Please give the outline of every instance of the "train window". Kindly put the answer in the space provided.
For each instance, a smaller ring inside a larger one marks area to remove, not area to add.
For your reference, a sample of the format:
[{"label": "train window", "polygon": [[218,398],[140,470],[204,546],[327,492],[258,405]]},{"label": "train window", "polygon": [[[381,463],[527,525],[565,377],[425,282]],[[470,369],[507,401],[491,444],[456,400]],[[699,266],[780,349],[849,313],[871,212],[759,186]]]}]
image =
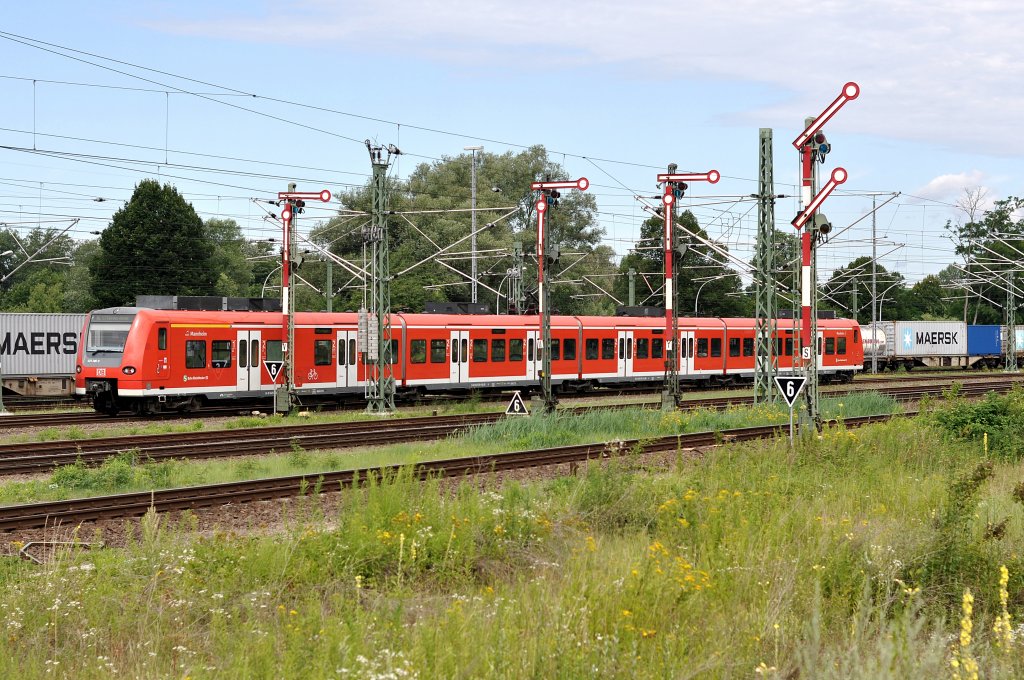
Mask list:
[{"label": "train window", "polygon": [[487,362],[487,339],[473,339],[473,362]]},{"label": "train window", "polygon": [[469,355],[468,354],[468,339],[461,339],[461,362],[464,363],[468,362]]},{"label": "train window", "polygon": [[332,341],[328,340],[314,340],[314,365],[321,366],[331,365],[332,361]]},{"label": "train window", "polygon": [[216,368],[229,368],[232,364],[232,342],[229,340],[212,340],[211,357],[211,367]]},{"label": "train window", "polygon": [[837,354],[841,355],[845,355],[847,352],[847,339],[844,337],[839,337],[837,340]]},{"label": "train window", "polygon": [[356,340],[351,338],[348,343],[348,361],[349,365],[354,365],[357,363]]},{"label": "train window", "polygon": [[793,356],[793,338],[785,338],[785,356]]},{"label": "train window", "polygon": [[663,339],[659,338],[652,339],[651,356],[652,358],[657,359],[663,358],[663,349],[664,343]]},{"label": "train window", "polygon": [[636,338],[636,358],[641,359],[647,359],[649,355],[649,340],[646,338]]},{"label": "train window", "polygon": [[388,351],[388,363],[393,365],[399,363],[399,341],[396,339],[391,339]]},{"label": "train window", "polygon": [[343,339],[339,339],[338,342],[337,365],[342,366],[347,364],[347,342]]},{"label": "train window", "polygon": [[709,342],[707,338],[698,338],[697,341],[697,349],[696,356],[702,358],[708,357],[708,346]]},{"label": "train window", "polygon": [[720,357],[722,354],[722,342],[721,338],[711,338],[711,357]]},{"label": "train window", "polygon": [[283,361],[282,342],[279,340],[269,340],[265,343],[266,355],[267,361]]},{"label": "train window", "polygon": [[443,339],[432,339],[430,343],[430,363],[444,363],[446,359],[447,342]]},{"label": "train window", "polygon": [[691,359],[694,355],[694,340],[693,338],[689,338],[688,346],[689,345],[688,355]]},{"label": "train window", "polygon": [[491,339],[491,362],[504,362],[506,357],[506,341],[503,339]]},{"label": "train window", "polygon": [[780,337],[776,337],[776,347],[775,356],[783,356],[783,339]]},{"label": "train window", "polygon": [[576,339],[565,339],[563,347],[563,358],[566,360],[576,360],[576,346],[577,342]]},{"label": "train window", "polygon": [[818,336],[817,341],[817,354],[820,355],[822,354],[822,338]]},{"label": "train window", "polygon": [[754,356],[754,338],[744,338],[742,342],[743,346],[743,357],[750,357]]},{"label": "train window", "polygon": [[856,329],[854,329],[853,334],[853,340],[855,344],[859,341],[859,331]]},{"label": "train window", "polygon": [[244,339],[239,341],[239,352],[238,356],[239,360],[239,368],[248,368],[248,341]]},{"label": "train window", "polygon": [[259,340],[252,340],[250,344],[250,366],[255,367],[259,367],[260,361]]},{"label": "train window", "polygon": [[615,340],[611,338],[603,338],[601,341],[601,359],[615,359]]},{"label": "train window", "polygon": [[625,342],[623,338],[619,338],[618,353],[620,361],[625,358]]},{"label": "train window", "polygon": [[459,363],[459,345],[458,340],[453,340],[452,343],[451,359],[452,363]]},{"label": "train window", "polygon": [[835,338],[830,337],[825,339],[825,353],[828,355],[835,355]]},{"label": "train window", "polygon": [[629,337],[631,338],[627,338],[626,345],[626,359],[633,359],[633,338]]},{"label": "train window", "polygon": [[528,361],[534,361],[535,345],[535,340],[531,338],[528,342]]},{"label": "train window", "polygon": [[158,350],[167,350],[167,328],[158,328]]},{"label": "train window", "polygon": [[186,349],[185,367],[189,369],[202,368],[206,368],[206,342],[203,340],[187,340],[185,351]]},{"label": "train window", "polygon": [[314,333],[320,335],[332,335],[332,328],[321,328],[317,327],[319,328],[315,328]]},{"label": "train window", "polygon": [[594,360],[599,358],[599,343],[597,338],[587,338],[585,341],[585,360]]},{"label": "train window", "polygon": [[729,357],[739,357],[741,354],[741,342],[740,338],[734,337],[729,338]]},{"label": "train window", "polygon": [[418,339],[410,340],[409,361],[413,364],[421,364],[426,363],[427,356],[426,345],[426,340]]},{"label": "train window", "polygon": [[509,362],[519,362],[523,360],[523,339],[511,339],[509,342]]},{"label": "train window", "polygon": [[550,350],[550,357],[552,361],[560,360],[561,354],[561,343],[560,339],[551,339]]}]

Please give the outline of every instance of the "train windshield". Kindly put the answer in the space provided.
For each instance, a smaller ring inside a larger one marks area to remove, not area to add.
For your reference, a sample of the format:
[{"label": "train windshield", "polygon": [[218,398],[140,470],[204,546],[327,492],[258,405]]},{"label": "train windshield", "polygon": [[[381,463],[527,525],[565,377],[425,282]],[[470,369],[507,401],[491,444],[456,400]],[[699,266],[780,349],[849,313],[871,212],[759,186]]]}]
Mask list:
[{"label": "train windshield", "polygon": [[90,353],[103,352],[123,352],[127,338],[134,316],[119,314],[94,314],[90,319],[85,351]]}]

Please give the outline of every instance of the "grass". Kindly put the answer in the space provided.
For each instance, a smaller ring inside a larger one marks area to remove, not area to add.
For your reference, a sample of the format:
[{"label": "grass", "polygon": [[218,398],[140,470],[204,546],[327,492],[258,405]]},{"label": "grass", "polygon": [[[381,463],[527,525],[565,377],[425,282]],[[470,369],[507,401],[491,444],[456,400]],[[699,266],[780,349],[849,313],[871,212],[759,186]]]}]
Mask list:
[{"label": "grass", "polygon": [[[5,435],[4,443],[19,443],[33,441],[73,440],[114,436],[185,433],[203,429],[234,429],[308,423],[343,422],[373,420],[377,416],[369,416],[362,411],[318,411],[313,409],[300,416],[265,415],[261,416],[245,415],[209,423],[200,420],[135,422],[84,429],[80,426],[48,427],[30,433]],[[392,418],[422,417],[434,414],[449,415],[488,413],[503,410],[502,402],[485,402],[477,398],[461,401],[422,405],[402,405]],[[599,392],[585,397],[566,395],[560,401],[564,407],[578,405],[648,403],[652,401],[652,395],[621,396],[609,396],[603,399],[596,398]],[[730,396],[751,396],[752,390],[747,389],[715,390],[684,393],[684,400]]]},{"label": "grass", "polygon": [[[298,447],[278,454],[240,459],[147,462],[135,451],[112,457],[96,468],[80,463],[61,467],[48,477],[22,482],[8,482],[0,485],[0,504],[57,500],[131,491],[138,491],[346,469],[352,469],[574,444],[630,439],[787,422],[789,412],[777,404],[757,407],[735,407],[720,411],[706,409],[668,413],[647,409],[599,410],[580,415],[559,414],[543,418],[513,418],[477,427],[463,435],[436,442],[419,442],[327,452],[305,450]],[[896,405],[890,398],[858,393],[839,400],[822,399],[822,411],[828,418],[892,412]],[[248,427],[248,419],[238,419],[227,426]]]},{"label": "grass", "polygon": [[[267,536],[239,532],[197,537],[187,516],[173,527],[156,515],[147,517],[128,548],[63,554],[46,566],[0,558],[0,648],[12,677],[195,677],[511,678],[820,677],[867,678],[952,677],[950,659],[977,661],[983,677],[1019,677],[1024,671],[1020,642],[991,632],[1000,612],[999,566],[1007,565],[1010,623],[1016,629],[1024,588],[1024,562],[1018,552],[1024,533],[1024,497],[1015,496],[1021,463],[985,454],[978,442],[952,440],[919,418],[851,431],[838,427],[789,447],[785,441],[726,445],[697,460],[681,457],[670,470],[652,471],[625,460],[585,469],[579,475],[530,484],[446,486],[413,482],[405,473],[344,495],[339,510],[324,518],[315,507],[295,510],[283,535]],[[972,592],[971,641],[962,647],[963,595]]]}]

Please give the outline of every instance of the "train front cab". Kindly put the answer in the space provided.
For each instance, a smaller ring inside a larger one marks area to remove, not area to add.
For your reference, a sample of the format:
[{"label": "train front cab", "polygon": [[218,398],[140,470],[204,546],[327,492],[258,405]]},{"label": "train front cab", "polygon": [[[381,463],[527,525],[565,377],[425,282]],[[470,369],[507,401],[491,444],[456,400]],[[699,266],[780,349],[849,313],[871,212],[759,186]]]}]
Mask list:
[{"label": "train front cab", "polygon": [[88,398],[96,411],[115,415],[119,409],[119,391],[124,379],[136,373],[139,367],[125,361],[125,355],[134,356],[133,349],[129,344],[130,331],[140,310],[134,307],[117,307],[92,311],[86,318],[77,360],[75,390],[76,396]]}]

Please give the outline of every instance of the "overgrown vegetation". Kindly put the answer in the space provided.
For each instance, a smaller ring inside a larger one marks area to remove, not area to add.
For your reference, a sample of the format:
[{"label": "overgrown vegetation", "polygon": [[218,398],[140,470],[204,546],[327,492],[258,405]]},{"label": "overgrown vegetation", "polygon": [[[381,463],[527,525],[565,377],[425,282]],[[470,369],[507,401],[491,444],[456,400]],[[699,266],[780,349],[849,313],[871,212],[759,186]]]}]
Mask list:
[{"label": "overgrown vegetation", "polygon": [[[171,525],[157,515],[146,519],[126,550],[71,552],[44,566],[0,558],[0,647],[15,677],[326,677],[719,677],[828,677],[861,678],[953,677],[950,661],[978,663],[982,677],[1018,677],[1024,670],[1019,624],[1024,567],[1017,549],[1024,535],[1020,464],[1000,458],[987,460],[977,442],[950,442],[923,421],[896,421],[853,432],[837,426],[790,449],[787,441],[724,446],[699,459],[682,456],[666,471],[637,467],[630,458],[585,468],[579,475],[530,484],[421,484],[402,474],[341,495],[341,506],[325,518],[311,498],[295,506],[284,534],[263,536],[246,525],[214,536],[194,536],[189,516]],[[1010,634],[992,631],[1002,614],[1000,565],[1006,565]],[[936,546],[943,546],[944,571],[934,570]],[[974,630],[962,645],[966,619]]]},{"label": "overgrown vegetation", "polygon": [[936,405],[930,411],[930,419],[951,438],[966,441],[981,442],[996,456],[1019,461],[1024,453],[1024,389],[1017,387],[1005,394],[989,393],[981,400],[969,400],[962,397],[957,383],[945,395],[946,399],[941,402],[932,402]]},{"label": "overgrown vegetation", "polygon": [[[544,418],[514,418],[475,428],[464,434],[444,441],[401,444],[384,448],[368,447],[333,452],[307,451],[297,444],[277,454],[252,458],[191,461],[173,460],[153,462],[139,456],[137,451],[112,457],[95,468],[80,462],[57,469],[49,478],[1,485],[0,504],[63,499],[108,493],[156,489],[257,478],[379,466],[565,445],[610,441],[786,422],[788,411],[778,404],[756,407],[738,407],[720,411],[705,409],[667,413],[651,409],[598,410],[582,415],[559,414]],[[872,394],[859,394],[837,399],[824,399],[822,409],[827,418],[892,412],[896,405],[890,398]],[[244,427],[266,423],[281,424],[282,418],[257,419],[245,417],[228,422],[227,427]],[[181,432],[203,427],[201,421],[192,426],[177,426]],[[357,414],[344,414],[342,419],[356,419]]]}]

